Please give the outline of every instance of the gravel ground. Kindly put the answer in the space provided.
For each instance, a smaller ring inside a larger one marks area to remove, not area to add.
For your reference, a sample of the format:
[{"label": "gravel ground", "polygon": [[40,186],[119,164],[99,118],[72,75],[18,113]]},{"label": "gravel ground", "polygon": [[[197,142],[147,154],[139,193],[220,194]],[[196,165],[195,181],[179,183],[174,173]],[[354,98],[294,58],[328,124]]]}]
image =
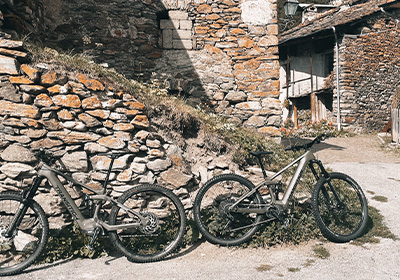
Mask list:
[{"label": "gravel ground", "polygon": [[[51,265],[35,266],[28,269],[22,274],[5,278],[10,280],[51,279],[139,279],[250,279],[341,279],[400,279],[400,240],[381,239],[380,243],[357,246],[350,243],[344,244],[338,244],[316,240],[308,243],[296,246],[279,246],[266,249],[237,249],[222,248],[205,242],[201,242],[190,248],[186,248],[176,257],[156,263],[142,264],[131,263],[123,257],[105,257],[94,260],[66,260]],[[400,208],[398,201],[400,193],[400,155],[381,149],[381,143],[376,136],[358,136],[349,138],[337,138],[329,139],[316,148],[322,149],[316,155],[333,170],[346,173],[353,177],[362,187],[368,199],[368,203],[381,211],[387,225],[396,236],[400,237],[400,226],[398,215]],[[314,253],[313,248],[317,245],[322,246],[329,251],[330,256],[323,260]],[[372,198],[377,195],[388,197],[388,202],[380,202]]]}]

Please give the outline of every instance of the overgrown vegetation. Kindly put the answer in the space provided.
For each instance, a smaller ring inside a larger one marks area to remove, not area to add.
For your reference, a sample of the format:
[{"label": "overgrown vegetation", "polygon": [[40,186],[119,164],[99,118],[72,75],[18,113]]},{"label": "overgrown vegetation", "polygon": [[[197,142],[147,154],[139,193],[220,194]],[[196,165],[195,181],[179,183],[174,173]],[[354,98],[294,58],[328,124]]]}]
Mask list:
[{"label": "overgrown vegetation", "polygon": [[89,243],[91,238],[80,231],[79,227],[75,224],[74,224],[60,230],[50,229],[50,236],[44,252],[38,260],[37,263],[47,263],[62,259],[67,259],[72,257],[77,258],[95,258],[107,255],[114,250],[113,249],[109,240],[105,240],[101,237],[94,243],[93,250],[91,250],[86,247]]},{"label": "overgrown vegetation", "polygon": [[368,215],[369,217],[366,232],[363,236],[353,241],[353,244],[358,245],[362,245],[366,243],[380,243],[380,238],[384,238],[396,240],[398,239],[390,230],[384,223],[384,217],[380,214],[379,210],[374,207],[370,206],[368,208]]}]

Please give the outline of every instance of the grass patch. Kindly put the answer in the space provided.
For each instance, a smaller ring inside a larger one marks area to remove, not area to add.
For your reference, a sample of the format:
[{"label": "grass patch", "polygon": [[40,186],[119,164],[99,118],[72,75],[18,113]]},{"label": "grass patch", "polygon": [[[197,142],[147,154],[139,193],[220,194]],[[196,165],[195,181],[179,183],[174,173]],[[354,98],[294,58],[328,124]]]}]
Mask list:
[{"label": "grass patch", "polygon": [[387,202],[388,200],[388,198],[384,196],[378,195],[374,196],[371,198],[373,199],[380,202]]},{"label": "grass patch", "polygon": [[288,271],[293,273],[298,272],[301,270],[300,268],[290,267],[289,266]]},{"label": "grass patch", "polygon": [[353,241],[352,244],[358,245],[362,245],[368,243],[379,243],[381,238],[386,238],[394,240],[398,239],[390,230],[384,223],[384,217],[380,214],[379,210],[374,207],[370,206],[369,205],[368,210],[369,215],[366,233],[362,236]]},{"label": "grass patch", "polygon": [[329,252],[326,248],[321,245],[316,245],[314,246],[313,247],[313,251],[316,257],[323,259],[326,259],[330,257],[330,253]]},{"label": "grass patch", "polygon": [[262,272],[269,271],[273,269],[273,266],[266,264],[261,264],[260,266],[256,267],[256,270],[260,272]]},{"label": "grass patch", "polygon": [[308,267],[312,266],[315,262],[315,260],[313,259],[307,259],[306,263],[303,264],[304,267]]}]

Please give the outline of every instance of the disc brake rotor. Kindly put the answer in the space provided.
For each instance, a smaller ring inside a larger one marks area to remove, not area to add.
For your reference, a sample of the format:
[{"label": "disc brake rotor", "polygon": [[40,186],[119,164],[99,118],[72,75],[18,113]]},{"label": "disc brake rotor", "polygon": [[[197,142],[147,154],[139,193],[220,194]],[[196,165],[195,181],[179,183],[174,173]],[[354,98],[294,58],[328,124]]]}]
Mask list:
[{"label": "disc brake rotor", "polygon": [[145,234],[152,234],[156,232],[159,228],[159,222],[158,218],[155,214],[148,212],[142,212],[141,215],[146,219],[146,223],[141,225],[139,228],[140,231]]}]

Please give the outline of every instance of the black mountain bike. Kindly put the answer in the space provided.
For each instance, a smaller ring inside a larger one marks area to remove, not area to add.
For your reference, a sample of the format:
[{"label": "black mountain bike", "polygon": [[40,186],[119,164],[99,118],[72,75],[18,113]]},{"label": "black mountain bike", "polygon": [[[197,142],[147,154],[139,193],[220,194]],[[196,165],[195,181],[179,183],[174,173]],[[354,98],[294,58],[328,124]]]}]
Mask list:
[{"label": "black mountain bike", "polygon": [[[0,276],[18,273],[33,263],[39,256],[45,247],[49,234],[49,227],[47,218],[42,208],[34,199],[42,180],[47,179],[51,185],[55,189],[70,213],[81,229],[92,238],[88,246],[90,250],[99,235],[109,235],[114,246],[131,261],[140,262],[150,262],[160,260],[175,251],[183,238],[186,222],[184,207],[178,197],[171,191],[163,187],[153,184],[145,184],[136,186],[126,191],[116,200],[110,197],[107,186],[114,160],[128,153],[122,153],[100,154],[107,156],[111,159],[107,175],[102,190],[96,190],[78,182],[65,173],[64,168],[60,169],[51,167],[58,161],[63,165],[61,161],[50,153],[42,150],[38,153],[38,157],[41,161],[39,170],[30,187],[22,194],[11,192],[0,193]],[[60,182],[60,177],[78,187],[86,190],[83,207],[78,206],[71,197],[64,184]],[[112,205],[111,211],[106,211],[103,205]]]}]

